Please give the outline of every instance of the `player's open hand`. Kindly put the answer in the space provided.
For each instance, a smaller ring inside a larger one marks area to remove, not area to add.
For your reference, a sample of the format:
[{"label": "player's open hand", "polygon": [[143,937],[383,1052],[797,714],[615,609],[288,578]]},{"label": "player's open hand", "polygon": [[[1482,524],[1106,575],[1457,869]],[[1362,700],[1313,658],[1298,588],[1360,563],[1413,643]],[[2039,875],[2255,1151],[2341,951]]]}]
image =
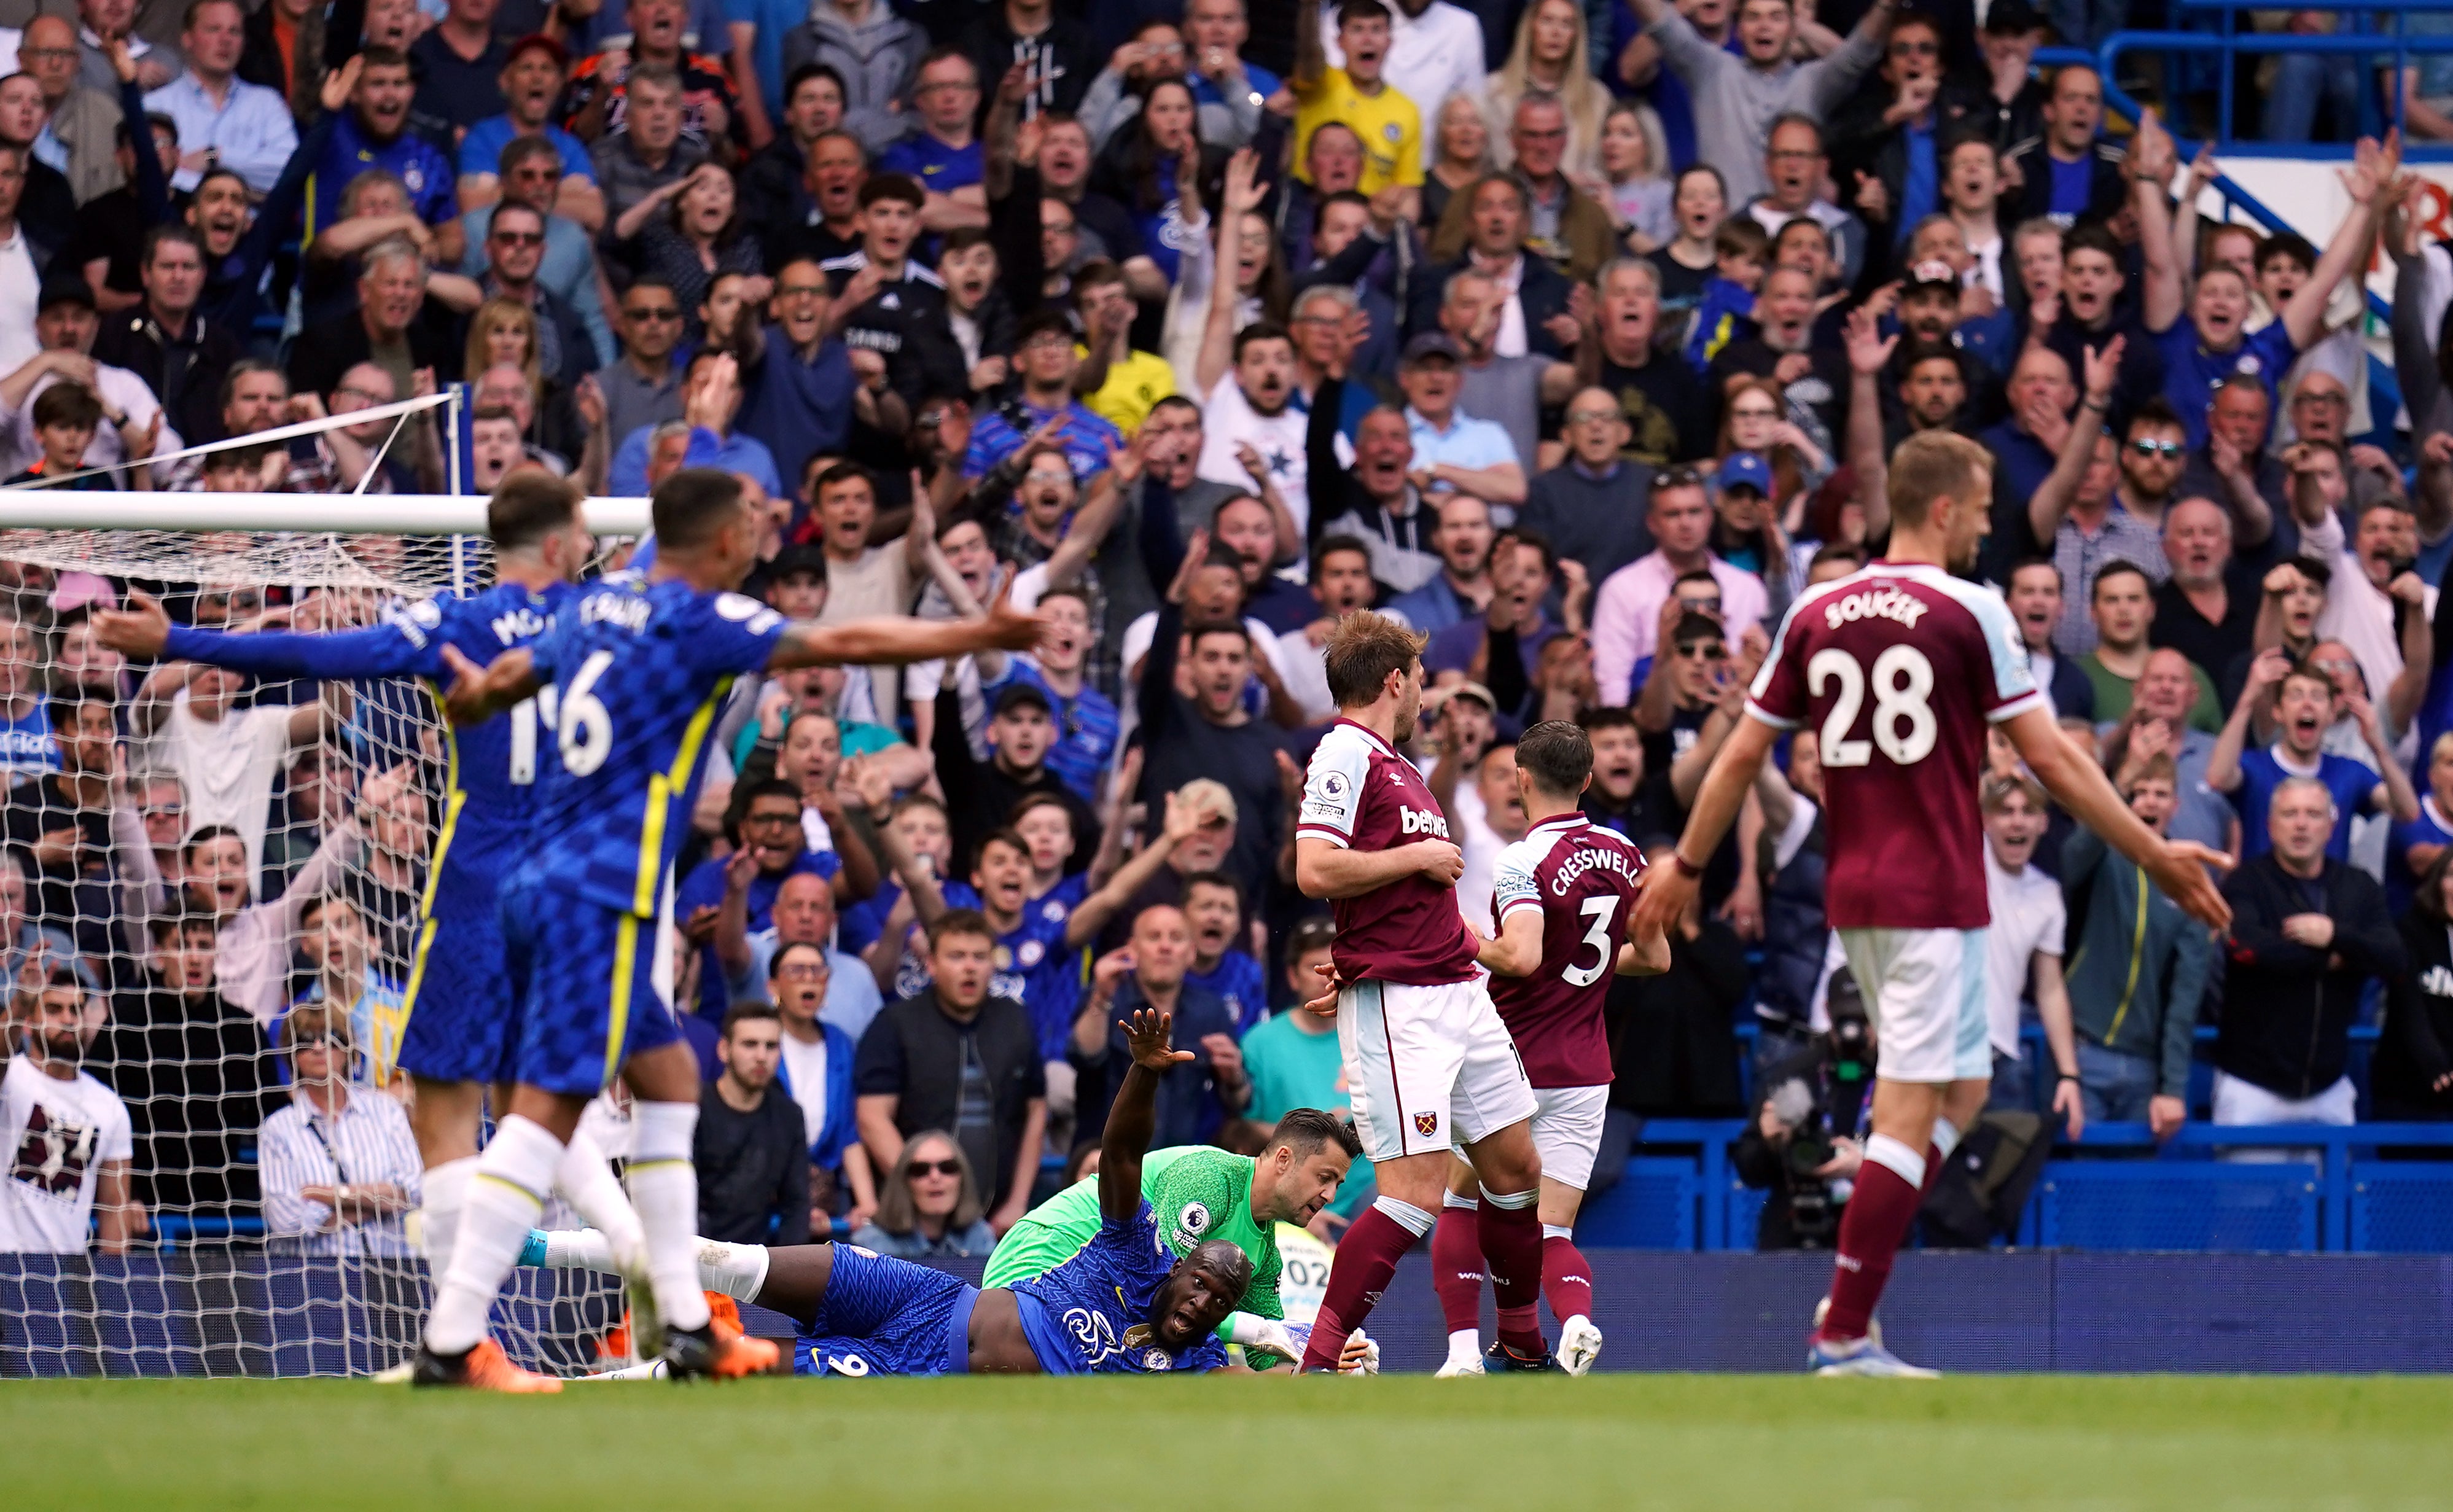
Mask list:
[{"label": "player's open hand", "polygon": [[2218,931],[2227,930],[2232,919],[2232,911],[2218,888],[2208,868],[2229,870],[2236,863],[2235,858],[2196,842],[2168,840],[2147,869],[2155,882],[2184,912]]},{"label": "player's open hand", "polygon": [[1011,582],[1009,578],[989,607],[983,623],[991,647],[1013,651],[1027,651],[1034,649],[1054,633],[1054,623],[1045,614],[1015,609],[1010,603]]},{"label": "player's open hand", "polygon": [[1416,857],[1416,869],[1425,877],[1441,885],[1453,886],[1462,875],[1463,862],[1461,849],[1452,842],[1434,838],[1414,842],[1408,848]]},{"label": "player's open hand", "polygon": [[454,724],[474,725],[492,717],[505,691],[515,689],[527,681],[532,667],[532,654],[527,647],[510,648],[483,668],[448,642],[441,647],[443,657],[454,677],[443,699],[447,715]]},{"label": "player's open hand", "polygon": [[170,619],[158,600],[132,588],[129,594],[129,608],[99,610],[91,617],[97,638],[107,647],[125,655],[158,658],[166,647]]},{"label": "player's open hand", "polygon": [[1166,1072],[1175,1065],[1195,1060],[1194,1052],[1173,1048],[1171,1043],[1172,1014],[1151,1009],[1136,1009],[1129,1020],[1118,1020],[1118,1026],[1125,1031],[1132,1060],[1135,1064],[1155,1072]]}]

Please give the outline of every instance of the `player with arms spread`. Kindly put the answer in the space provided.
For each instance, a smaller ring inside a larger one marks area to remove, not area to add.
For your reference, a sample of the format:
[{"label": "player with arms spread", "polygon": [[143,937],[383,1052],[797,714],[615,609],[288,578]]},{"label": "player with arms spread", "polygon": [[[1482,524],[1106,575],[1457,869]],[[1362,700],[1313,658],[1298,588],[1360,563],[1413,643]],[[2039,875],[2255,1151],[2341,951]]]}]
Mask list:
[{"label": "player with arms spread", "polygon": [[1976,796],[1989,724],[2000,725],[2032,772],[2077,821],[2138,865],[2190,915],[2222,929],[2230,913],[2206,869],[2230,858],[2156,835],[2127,808],[2095,762],[2061,736],[2007,608],[1998,595],[1951,574],[1972,568],[1991,510],[1990,456],[1965,437],[1932,431],[1905,442],[1888,469],[1889,557],[1807,591],[1791,606],[1737,727],[1706,774],[1681,842],[1646,880],[1635,927],[1659,931],[1681,915],[1710,855],[1780,733],[1814,726],[1827,795],[1827,912],[1879,1029],[1882,1052],[1865,1162],[1840,1228],[1831,1297],[1809,1343],[1808,1368],[1825,1375],[1924,1376],[1868,1337],[1872,1313],[1927,1181],[1986,1100],[1990,1070],[1983,976],[1988,914]]},{"label": "player with arms spread", "polygon": [[750,1301],[792,1318],[801,1326],[794,1363],[797,1374],[848,1376],[993,1373],[1066,1375],[1233,1370],[1213,1334],[1252,1281],[1252,1262],[1230,1242],[1202,1241],[1180,1258],[1172,1255],[1144,1191],[1143,1164],[1154,1125],[1158,1077],[1193,1054],[1171,1048],[1171,1014],[1141,1010],[1124,1025],[1133,1061],[1108,1112],[1098,1178],[1099,1227],[1086,1246],[1044,1275],[981,1290],[945,1273],[845,1244],[827,1243],[768,1250],[767,1274]]},{"label": "player with arms spread", "polygon": [[[499,918],[499,884],[526,852],[540,757],[539,727],[551,738],[555,689],[547,686],[536,697],[480,724],[448,732],[448,786],[406,995],[408,1020],[397,1059],[415,1084],[409,1117],[423,1164],[423,1244],[437,1275],[449,1255],[477,1153],[486,1088],[512,1076],[509,1029],[514,1018]],[[134,593],[132,610],[97,612],[95,629],[104,644],[131,656],[200,662],[265,677],[423,678],[439,691],[449,672],[442,647],[485,660],[530,643],[572,591],[593,549],[577,487],[537,467],[506,477],[488,505],[489,532],[495,549],[495,585],[465,599],[447,594],[391,609],[375,627],[321,633],[228,632],[171,624],[157,602]],[[645,1288],[645,1257],[639,1223],[593,1139],[575,1132],[554,1182],[591,1225],[607,1233],[624,1273]],[[522,1372],[489,1340],[469,1365],[484,1384],[509,1390],[553,1390],[552,1379]]]},{"label": "player with arms spread", "polygon": [[1340,1048],[1365,1154],[1374,1162],[1380,1195],[1341,1241],[1301,1369],[1328,1369],[1392,1277],[1399,1258],[1433,1228],[1452,1146],[1462,1144],[1481,1183],[1479,1237],[1501,1308],[1500,1344],[1511,1362],[1541,1369],[1547,1350],[1533,1320],[1543,1256],[1536,1206],[1541,1162],[1527,1128],[1538,1102],[1476,965],[1476,941],[1459,914],[1454,890],[1464,861],[1423,775],[1395,747],[1413,737],[1422,689],[1421,635],[1366,610],[1340,620],[1324,651],[1326,684],[1341,712],[1311,759],[1296,827],[1296,883],[1306,896],[1332,900]]},{"label": "player with arms spread", "polygon": [[664,1357],[677,1376],[747,1374],[773,1363],[774,1346],[714,1328],[695,1265],[696,1180],[691,1162],[700,1077],[671,1004],[671,871],[701,781],[714,716],[738,674],[814,666],[902,662],[1036,645],[1045,622],[998,605],[986,619],[948,623],[886,618],[825,627],[790,621],[734,591],[755,562],[760,529],[732,475],[684,468],[655,488],[651,516],[661,550],[648,574],[604,580],[571,595],[529,647],[505,651],[483,670],[449,645],[443,654],[458,675],[445,701],[454,721],[475,724],[555,686],[558,761],[543,771],[528,855],[501,887],[502,923],[520,1025],[511,1107],[483,1155],[414,1366],[414,1379],[429,1384],[469,1384],[469,1354],[483,1337],[489,1307],[520,1254],[584,1105],[621,1071],[636,1097],[628,1184],[645,1233],[651,1299],[665,1330]]},{"label": "player with arms spread", "polygon": [[[1637,847],[1585,818],[1580,800],[1593,770],[1592,746],[1584,729],[1567,721],[1544,721],[1527,729],[1516,746],[1516,782],[1530,827],[1498,857],[1491,911],[1499,935],[1478,942],[1478,961],[1492,972],[1489,996],[1516,1046],[1536,1097],[1529,1135],[1540,1159],[1541,1279],[1561,1330],[1555,1366],[1573,1376],[1587,1373],[1599,1354],[1603,1336],[1591,1321],[1591,1269],[1573,1243],[1573,1224],[1598,1154],[1613,1070],[1604,1011],[1612,975],[1655,975],[1668,968],[1668,941],[1659,928],[1627,938],[1645,862]],[[1438,1375],[1484,1375],[1478,1329],[1481,1280],[1476,1239],[1479,1212],[1471,1167],[1452,1158],[1449,1187],[1431,1247],[1434,1274],[1450,1330],[1449,1359]],[[1494,1344],[1488,1362],[1512,1369],[1538,1368]],[[1530,1303],[1514,1322],[1534,1326]]]}]

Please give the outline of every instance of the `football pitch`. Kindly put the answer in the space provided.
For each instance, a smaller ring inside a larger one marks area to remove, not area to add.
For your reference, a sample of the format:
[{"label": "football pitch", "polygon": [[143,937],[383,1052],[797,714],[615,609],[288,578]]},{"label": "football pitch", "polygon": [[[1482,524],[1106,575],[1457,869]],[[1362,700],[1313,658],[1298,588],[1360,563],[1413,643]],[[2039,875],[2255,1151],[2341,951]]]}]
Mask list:
[{"label": "football pitch", "polygon": [[2453,1500],[2453,1381],[2410,1378],[1964,1377],[1936,1383],[1831,1382],[1768,1377],[1602,1376],[1509,1380],[761,1381],[718,1387],[643,1383],[575,1386],[556,1399],[473,1398],[352,1382],[19,1382],[0,1385],[0,1480],[17,1507],[476,1507],[512,1512],[648,1505],[687,1512],[741,1506],[866,1508],[1352,1507],[1873,1508],[2442,1508]]}]

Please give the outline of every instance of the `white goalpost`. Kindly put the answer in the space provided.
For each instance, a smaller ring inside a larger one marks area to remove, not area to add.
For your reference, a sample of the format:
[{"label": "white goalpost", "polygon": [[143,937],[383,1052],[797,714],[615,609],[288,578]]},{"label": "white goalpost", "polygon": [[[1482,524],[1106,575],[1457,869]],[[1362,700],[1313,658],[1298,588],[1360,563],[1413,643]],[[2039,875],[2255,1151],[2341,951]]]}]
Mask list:
[{"label": "white goalpost", "polygon": [[[327,630],[369,626],[390,606],[438,593],[470,594],[492,581],[483,497],[0,490],[0,779],[8,784],[0,920],[11,977],[0,1005],[12,1054],[52,973],[73,971],[85,992],[78,1065],[124,1106],[132,1135],[133,1236],[122,1251],[45,1252],[1,1224],[0,1375],[368,1375],[405,1359],[429,1294],[414,1206],[327,1229],[330,1208],[299,1196],[333,1175],[264,1159],[263,1121],[293,1102],[279,1027],[296,1006],[315,1003],[350,1025],[351,1098],[404,1097],[396,1052],[428,858],[449,806],[448,741],[431,693],[407,679],[250,683],[206,719],[177,672],[122,666],[83,622],[92,604],[135,586],[187,622]],[[590,1273],[523,1268],[495,1315],[496,1335],[524,1365],[567,1376],[598,1368],[598,1343],[622,1319],[618,1282]],[[0,1130],[11,1202],[73,1203],[109,1129],[57,1118]],[[648,528],[648,500],[605,497],[585,506],[610,565]],[[349,1170],[369,1156],[349,1141],[323,1151],[344,1184],[377,1188],[396,1173]],[[91,700],[111,706],[115,743],[63,728]],[[188,846],[209,824],[238,836]],[[241,941],[271,943],[240,960]]]}]

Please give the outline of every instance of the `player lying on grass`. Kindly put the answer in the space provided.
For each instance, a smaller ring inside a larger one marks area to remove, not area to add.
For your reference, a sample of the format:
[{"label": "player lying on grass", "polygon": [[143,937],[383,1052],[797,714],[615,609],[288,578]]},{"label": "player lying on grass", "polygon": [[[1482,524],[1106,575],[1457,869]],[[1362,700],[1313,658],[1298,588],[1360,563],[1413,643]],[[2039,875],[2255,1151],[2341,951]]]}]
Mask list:
[{"label": "player lying on grass", "polygon": [[[477,1384],[469,1366],[493,1301],[520,1256],[584,1106],[619,1074],[634,1091],[633,1149],[626,1176],[646,1239],[649,1301],[658,1319],[638,1318],[637,1336],[679,1376],[737,1376],[774,1362],[773,1346],[717,1328],[699,1281],[694,1232],[699,1197],[692,1154],[701,1082],[670,997],[668,960],[673,869],[704,776],[713,716],[739,675],[805,666],[924,661],[987,648],[1030,649],[1047,624],[997,604],[985,618],[944,623],[888,616],[830,627],[793,621],[735,591],[758,560],[760,523],[731,474],[686,467],[658,485],[650,501],[659,554],[645,575],[606,578],[572,594],[530,645],[505,650],[483,669],[448,644],[443,650],[457,678],[444,698],[454,723],[476,724],[557,687],[559,760],[539,763],[537,810],[526,854],[500,887],[502,925],[520,1025],[516,1082],[509,1110],[483,1154],[412,1368],[420,1384]],[[705,367],[722,386],[734,382],[728,356]]]},{"label": "player lying on grass", "polygon": [[[498,885],[527,851],[536,784],[540,706],[550,748],[554,705],[547,699],[451,733],[446,794],[407,988],[399,1063],[415,1084],[409,1118],[423,1164],[423,1251],[438,1276],[450,1255],[469,1181],[475,1173],[487,1087],[498,1085],[497,1114],[509,1107],[513,1011],[498,907]],[[131,657],[195,662],[268,678],[417,678],[438,688],[449,674],[444,647],[483,660],[531,642],[573,590],[593,550],[578,487],[535,467],[506,476],[488,504],[488,526],[496,555],[494,586],[466,598],[446,594],[390,609],[373,627],[315,632],[260,629],[240,633],[173,625],[156,600],[131,592],[131,609],[99,611],[93,618],[98,639]],[[588,1223],[608,1235],[615,1269],[644,1295],[647,1277],[643,1232],[619,1182],[592,1140],[575,1132],[552,1181]],[[489,1379],[519,1374],[489,1340],[469,1363],[471,1373]]]},{"label": "player lying on grass", "polygon": [[[1143,1166],[1154,1124],[1159,1077],[1193,1053],[1171,1048],[1171,1014],[1143,1010],[1123,1024],[1133,1062],[1108,1112],[1097,1179],[1100,1226],[1087,1244],[1043,1275],[981,1290],[942,1272],[845,1244],[828,1243],[760,1250],[765,1274],[743,1287],[748,1301],[792,1318],[799,1327],[794,1368],[805,1375],[1076,1374],[1235,1370],[1214,1334],[1253,1280],[1251,1259],[1224,1239],[1200,1242],[1179,1258],[1171,1256],[1155,1210],[1143,1195]],[[1346,1355],[1358,1363],[1364,1349],[1358,1341]]]},{"label": "player lying on grass", "polygon": [[[1180,1258],[1212,1240],[1231,1243],[1252,1263],[1252,1277],[1237,1308],[1218,1329],[1224,1341],[1245,1345],[1256,1369],[1272,1370],[1299,1359],[1309,1329],[1286,1323],[1277,1289],[1282,1263],[1273,1229],[1279,1222],[1306,1225],[1335,1195],[1360,1144],[1347,1122],[1319,1109],[1292,1109],[1279,1124],[1264,1155],[1250,1158],[1209,1146],[1176,1146],[1149,1152],[1143,1160],[1142,1188],[1164,1242]],[[1050,1272],[1092,1243],[1103,1224],[1098,1178],[1089,1176],[1032,1209],[999,1242],[985,1270],[984,1285],[1006,1288]],[[778,1249],[700,1239],[701,1285],[740,1301],[757,1301]],[[610,1269],[609,1249],[602,1235],[582,1231],[532,1232],[522,1263],[554,1268]],[[1358,1332],[1363,1359],[1376,1365],[1376,1347]]]}]

